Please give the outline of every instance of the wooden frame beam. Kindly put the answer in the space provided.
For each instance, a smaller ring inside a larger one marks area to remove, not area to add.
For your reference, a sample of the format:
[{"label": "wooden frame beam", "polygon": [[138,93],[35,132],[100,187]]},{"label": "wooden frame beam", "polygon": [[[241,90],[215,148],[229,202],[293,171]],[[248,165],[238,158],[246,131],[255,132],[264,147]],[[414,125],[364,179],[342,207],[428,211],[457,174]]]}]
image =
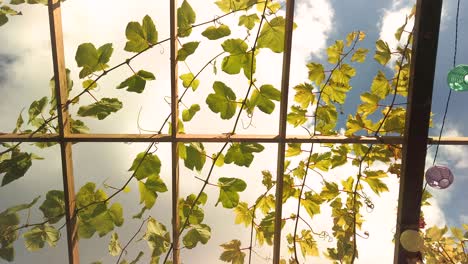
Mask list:
[{"label": "wooden frame beam", "polygon": [[63,185],[65,200],[65,213],[67,234],[68,256],[70,264],[79,264],[78,236],[75,213],[75,198],[72,153],[72,143],[64,140],[65,136],[70,135],[70,122],[68,108],[64,106],[68,99],[68,88],[64,55],[63,35],[60,4],[60,0],[48,0],[48,6],[51,41],[53,64],[54,71],[55,91],[58,119],[59,134],[57,139],[60,143],[62,167]]},{"label": "wooden frame beam", "polygon": [[[33,135],[27,134],[6,134],[0,134],[0,142],[58,142],[62,141],[69,142],[89,142],[106,143],[111,142],[115,143],[122,142],[172,142],[173,140],[177,142],[203,142],[212,143],[235,142],[249,142],[272,143],[277,143],[281,141],[280,135],[267,135],[237,134],[233,135],[225,134],[178,134],[174,140],[171,135],[167,134],[70,134],[66,135],[62,138],[57,134],[37,134]],[[401,144],[405,143],[404,137],[396,136],[368,137],[350,136],[315,136],[311,137],[306,135],[289,135],[284,138],[284,142],[289,143],[327,143],[350,144]],[[468,145],[468,137],[441,137],[440,141],[440,145]],[[427,139],[427,145],[434,145],[439,144],[439,137],[430,135]]]},{"label": "wooden frame beam", "polygon": [[178,80],[178,65],[177,61],[178,49],[178,39],[177,32],[178,28],[177,15],[177,0],[170,0],[170,54],[171,76],[171,151],[172,173],[172,232],[173,264],[180,264],[180,243],[179,239],[180,233],[179,204],[179,160],[178,143],[176,140],[179,126],[178,122],[179,118],[179,109]]},{"label": "wooden frame beam", "polygon": [[280,112],[279,123],[279,133],[277,138],[278,142],[277,165],[275,201],[275,215],[274,230],[273,253],[273,264],[280,264],[282,218],[282,210],[283,204],[282,200],[283,192],[283,186],[286,140],[288,99],[291,56],[292,48],[292,36],[294,24],[294,10],[295,0],[287,0],[286,7],[286,19],[285,32],[284,47],[282,71],[281,90]]},{"label": "wooden frame beam", "polygon": [[426,160],[427,144],[431,107],[434,76],[436,61],[438,39],[442,6],[442,0],[418,0],[415,17],[414,42],[412,52],[411,74],[410,79],[404,138],[400,185],[398,210],[395,239],[394,263],[401,264],[409,263],[409,260],[416,257],[416,253],[406,251],[399,242],[400,234],[408,229],[419,230],[419,224],[424,178],[424,172]]}]

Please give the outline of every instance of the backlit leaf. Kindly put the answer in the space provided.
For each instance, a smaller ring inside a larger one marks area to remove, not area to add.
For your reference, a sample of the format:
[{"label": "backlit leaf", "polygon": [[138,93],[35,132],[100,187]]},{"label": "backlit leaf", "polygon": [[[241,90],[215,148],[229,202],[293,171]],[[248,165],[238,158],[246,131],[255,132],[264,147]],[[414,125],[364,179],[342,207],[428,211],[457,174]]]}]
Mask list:
[{"label": "backlit leaf", "polygon": [[190,35],[192,30],[192,24],[194,24],[196,20],[196,14],[189,3],[185,0],[184,0],[181,6],[177,9],[178,29],[178,37],[186,37]]},{"label": "backlit leaf", "polygon": [[131,92],[142,93],[143,92],[146,85],[146,81],[153,80],[155,80],[155,77],[153,73],[142,70],[138,71],[138,72],[121,83],[115,88],[120,89],[127,87],[127,91]]},{"label": "backlit leaf", "polygon": [[231,88],[227,86],[222,82],[216,81],[213,85],[214,93],[209,94],[206,100],[206,102],[211,110],[216,113],[220,113],[221,119],[229,119],[233,117],[236,111],[237,106],[236,97],[235,93],[233,92]]},{"label": "backlit leaf", "polygon": [[201,225],[193,225],[190,230],[186,233],[182,240],[183,243],[186,248],[191,249],[197,246],[198,243],[205,244],[207,243],[211,236],[211,228],[208,226],[204,224],[199,224]]},{"label": "backlit leaf", "polygon": [[141,180],[146,178],[152,175],[157,175],[158,177],[160,172],[161,166],[161,162],[157,155],[155,154],[142,152],[137,155],[137,156],[133,162],[131,167],[128,171],[133,171],[137,180]]},{"label": "backlit leaf", "polygon": [[247,185],[243,180],[236,178],[226,178],[222,177],[218,179],[218,185],[220,189],[219,197],[216,206],[220,201],[224,208],[233,208],[237,206],[239,202],[239,196],[238,192],[244,191]]},{"label": "backlit leaf", "polygon": [[390,59],[391,57],[391,52],[389,47],[387,43],[382,40],[378,40],[376,43],[376,52],[374,56],[374,59],[382,65],[386,65]]},{"label": "backlit leaf", "polygon": [[257,143],[233,143],[228,150],[225,156],[224,162],[228,164],[233,163],[239,166],[249,167],[254,157],[252,153],[259,152],[263,151],[264,147]]},{"label": "backlit leaf", "polygon": [[258,14],[252,14],[250,15],[243,15],[239,17],[239,26],[245,26],[248,30],[252,30],[257,22],[261,21],[257,15]]},{"label": "backlit leaf", "polygon": [[122,102],[121,102],[116,98],[102,98],[101,100],[95,103],[85,106],[81,106],[78,111],[78,115],[84,117],[95,117],[101,120],[105,118],[111,114],[111,113],[116,112],[122,108]]},{"label": "backlit leaf", "polygon": [[196,51],[200,42],[189,42],[182,45],[181,49],[179,49],[177,59],[179,61],[185,61],[185,59]]},{"label": "backlit leaf", "polygon": [[241,243],[238,239],[222,244],[221,245],[221,246],[224,250],[220,257],[220,260],[231,263],[232,264],[244,264],[244,261],[246,254],[241,250],[240,245],[241,247]]},{"label": "backlit leaf", "polygon": [[202,34],[205,37],[211,40],[214,40],[222,38],[230,35],[232,33],[231,32],[230,28],[226,25],[223,24],[218,27],[214,26],[210,26],[203,31]]},{"label": "backlit leaf", "polygon": [[197,104],[192,104],[189,109],[184,109],[182,112],[182,120],[185,122],[190,121],[197,112],[200,111],[200,106]]}]

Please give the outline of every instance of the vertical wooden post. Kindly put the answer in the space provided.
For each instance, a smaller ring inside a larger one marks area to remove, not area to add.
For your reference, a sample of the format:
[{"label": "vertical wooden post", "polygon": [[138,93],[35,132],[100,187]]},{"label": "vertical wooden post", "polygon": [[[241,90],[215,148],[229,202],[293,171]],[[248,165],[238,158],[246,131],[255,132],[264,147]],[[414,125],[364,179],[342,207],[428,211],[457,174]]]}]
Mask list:
[{"label": "vertical wooden post", "polygon": [[70,119],[67,107],[63,107],[68,99],[68,88],[64,55],[64,50],[62,24],[61,17],[60,0],[49,0],[48,5],[51,40],[53,63],[54,68],[55,92],[58,119],[59,135],[59,139],[61,151],[62,170],[63,180],[63,185],[65,197],[65,206],[68,250],[69,264],[79,264],[79,255],[77,229],[75,214],[74,183],[72,157],[72,143],[65,140],[65,136],[70,135]]},{"label": "vertical wooden post", "polygon": [[178,92],[178,76],[177,53],[178,48],[177,37],[177,0],[170,0],[170,44],[171,48],[170,51],[171,73],[171,137],[172,171],[172,212],[173,256],[173,264],[179,264],[180,262],[179,234],[180,230],[179,209],[178,205],[179,195],[179,158],[177,137],[178,129],[178,118],[179,114],[178,103],[179,99]]},{"label": "vertical wooden post", "polygon": [[273,253],[273,264],[280,264],[281,238],[282,216],[282,205],[284,168],[285,156],[285,146],[287,122],[288,97],[289,89],[290,65],[291,60],[292,36],[294,21],[294,8],[295,0],[287,0],[286,9],[286,19],[285,32],[284,47],[282,73],[281,94],[280,110],[279,131],[279,136],[280,142],[278,143],[277,164],[276,190],[274,234]]},{"label": "vertical wooden post", "polygon": [[426,155],[433,86],[441,12],[442,6],[442,0],[418,0],[415,18],[414,41],[412,52],[411,74],[410,79],[406,120],[402,158],[398,211],[395,239],[394,263],[403,264],[409,263],[407,259],[416,255],[403,249],[399,241],[401,233],[408,229],[419,230],[419,224]]}]

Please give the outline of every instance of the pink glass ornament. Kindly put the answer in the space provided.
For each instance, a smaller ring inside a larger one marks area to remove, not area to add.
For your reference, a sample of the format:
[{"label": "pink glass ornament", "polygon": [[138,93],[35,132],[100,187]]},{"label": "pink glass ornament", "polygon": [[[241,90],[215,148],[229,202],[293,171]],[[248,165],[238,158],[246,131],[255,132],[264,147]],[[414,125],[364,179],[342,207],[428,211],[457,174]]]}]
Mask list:
[{"label": "pink glass ornament", "polygon": [[439,165],[437,165],[429,168],[426,172],[425,177],[428,184],[430,186],[435,188],[444,189],[448,187],[453,183],[454,179],[454,177],[451,171],[448,167]]}]

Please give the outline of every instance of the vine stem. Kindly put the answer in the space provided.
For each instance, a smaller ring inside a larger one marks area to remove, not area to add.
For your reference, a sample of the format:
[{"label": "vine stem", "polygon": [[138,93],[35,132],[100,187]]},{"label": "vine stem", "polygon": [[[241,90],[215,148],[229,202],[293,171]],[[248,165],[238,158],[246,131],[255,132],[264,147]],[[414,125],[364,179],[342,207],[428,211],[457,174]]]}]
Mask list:
[{"label": "vine stem", "polygon": [[[297,237],[298,225],[300,217],[301,200],[304,188],[306,184],[306,180],[309,169],[309,165],[313,152],[314,143],[312,143],[308,155],[304,177],[298,198],[298,202],[294,227],[293,238],[293,247],[295,262],[299,263],[298,255],[297,250],[297,243],[296,241]],[[316,115],[322,95],[325,89],[330,82],[332,76],[335,71],[341,64],[344,59],[354,50],[357,43],[359,39],[359,31],[354,40],[353,44],[349,50],[341,57],[334,67],[330,72],[328,77],[323,87],[319,92],[315,109],[313,117],[314,119],[314,124],[313,135],[306,129],[311,137],[317,135],[316,127],[317,125],[317,117]],[[323,180],[323,176],[317,172],[322,178]]]},{"label": "vine stem", "polygon": [[130,239],[122,249],[116,262],[116,264],[120,263],[120,260],[123,254],[126,250],[127,248],[130,244],[140,232],[142,228],[146,221],[147,222],[150,218],[151,217],[146,217],[148,218],[144,219],[138,229],[133,235]]},{"label": "vine stem", "polygon": [[[356,184],[354,188],[353,195],[353,252],[351,258],[351,264],[353,264],[356,258],[357,252],[357,240],[356,233],[357,221],[356,215],[357,217],[357,210],[356,206],[357,202],[357,197],[358,189],[360,185],[360,181],[362,177],[362,166],[364,161],[367,157],[373,148],[375,144],[371,144],[364,155],[360,160],[359,165],[359,172],[358,172]],[[408,36],[404,49],[401,53],[402,55],[399,65],[400,65],[397,75],[393,93],[393,97],[390,105],[388,110],[385,114],[376,131],[373,136],[377,137],[378,136],[382,127],[389,115],[395,104],[400,78],[401,71],[401,67],[406,59],[406,52],[408,49],[410,42],[411,38],[412,37]]]},{"label": "vine stem", "polygon": [[[267,4],[265,4],[259,25],[259,26],[253,47],[251,50],[252,54],[250,69],[250,81],[248,89],[244,100],[237,115],[231,134],[235,133],[237,126],[239,122],[240,116],[246,104],[246,101],[253,85],[253,70],[255,55],[256,46],[259,35],[261,30],[262,24],[265,19],[265,15]],[[179,234],[180,236],[189,223],[189,216],[192,214],[193,210],[208,184],[210,178],[211,178],[214,167],[216,162],[220,156],[226,148],[229,142],[225,142],[222,146],[215,159],[213,159],[210,169],[204,183],[192,205],[186,218],[183,225],[182,224]],[[163,263],[166,263],[171,252],[173,248],[173,244],[172,243],[165,257]]]}]

